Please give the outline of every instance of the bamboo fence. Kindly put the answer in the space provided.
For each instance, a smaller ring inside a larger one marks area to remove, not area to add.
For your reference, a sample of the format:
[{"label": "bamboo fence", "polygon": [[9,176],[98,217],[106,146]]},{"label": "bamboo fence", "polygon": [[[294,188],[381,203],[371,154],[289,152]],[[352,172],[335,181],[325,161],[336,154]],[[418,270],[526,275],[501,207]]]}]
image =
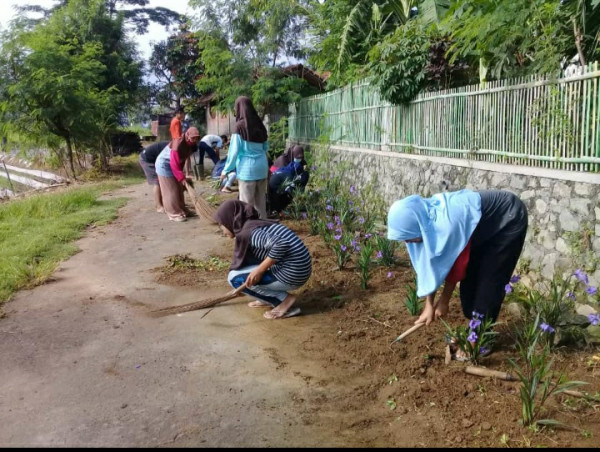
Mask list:
[{"label": "bamboo fence", "polygon": [[537,76],[490,82],[480,85],[472,85],[443,91],[425,92],[406,105],[393,105],[382,100],[377,90],[364,81],[322,94],[304,99],[290,106],[289,129],[291,140],[303,142],[317,141],[325,135],[334,144],[431,156],[452,157],[507,164],[531,166],[572,171],[595,172],[600,171],[600,91],[598,85],[600,73],[596,62],[585,66],[578,75],[554,79]]}]

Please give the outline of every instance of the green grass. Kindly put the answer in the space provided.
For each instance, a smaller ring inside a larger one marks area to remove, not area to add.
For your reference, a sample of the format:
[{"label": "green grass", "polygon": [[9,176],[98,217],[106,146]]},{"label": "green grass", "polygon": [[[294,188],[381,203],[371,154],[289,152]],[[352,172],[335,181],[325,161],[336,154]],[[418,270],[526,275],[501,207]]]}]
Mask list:
[{"label": "green grass", "polygon": [[93,224],[98,225],[105,224],[116,218],[118,209],[126,203],[126,199],[102,200],[97,199],[106,191],[121,187],[131,181],[112,180],[104,183],[71,188],[59,193],[47,193],[5,203],[0,205],[0,284],[0,304],[8,300],[19,289],[32,287],[41,283],[50,276],[60,261],[75,253],[78,249],[72,242],[82,236],[86,227]]}]

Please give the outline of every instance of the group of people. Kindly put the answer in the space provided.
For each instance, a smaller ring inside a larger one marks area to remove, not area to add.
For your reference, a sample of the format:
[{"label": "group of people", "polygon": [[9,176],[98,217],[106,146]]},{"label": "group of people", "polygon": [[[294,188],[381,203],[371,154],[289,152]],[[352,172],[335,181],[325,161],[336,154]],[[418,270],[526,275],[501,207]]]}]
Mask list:
[{"label": "group of people", "polygon": [[[186,209],[184,201],[184,190],[192,183],[190,167],[192,156],[203,173],[205,154],[213,161],[216,170],[221,172],[217,176],[221,181],[221,192],[232,192],[232,185],[237,179],[239,187],[239,199],[254,206],[262,219],[267,219],[267,204],[270,212],[282,212],[290,202],[296,189],[303,189],[309,180],[302,147],[296,146],[289,149],[269,167],[267,155],[268,145],[268,137],[266,129],[249,98],[241,96],[237,99],[234,106],[236,125],[230,141],[226,135],[206,135],[200,139],[198,128],[188,126],[184,132],[182,124],[184,109],[179,109],[171,122],[170,129],[172,140],[168,142],[158,142],[147,147],[140,155],[140,163],[146,175],[148,183],[153,186],[155,206],[158,212],[165,212],[171,221],[185,221],[190,212]],[[220,159],[220,152],[229,143],[229,149],[226,158]]]},{"label": "group of people", "polygon": [[[447,315],[451,296],[456,286],[460,282],[460,299],[464,316],[470,320],[487,317],[495,321],[505,296],[505,287],[509,282],[523,247],[528,225],[528,215],[524,203],[513,193],[500,190],[476,191],[466,190],[440,193],[427,198],[414,194],[397,201],[390,207],[387,220],[387,239],[405,242],[417,279],[417,296],[426,298],[423,310],[415,323],[428,324]],[[309,180],[303,150],[300,146],[291,147],[269,167],[267,158],[268,142],[266,130],[249,98],[239,97],[235,103],[236,124],[220,177],[223,181],[234,171],[239,182],[239,200],[227,200],[218,209],[214,218],[225,235],[236,240],[228,281],[233,288],[244,286],[243,293],[256,299],[248,304],[252,308],[271,307],[264,315],[268,319],[288,318],[300,314],[300,309],[295,304],[298,298],[291,293],[306,284],[312,272],[311,257],[306,247],[298,236],[284,225],[267,219],[267,186],[271,210],[283,210],[293,195],[290,187],[304,188]],[[194,150],[200,138],[198,130],[191,126],[182,136],[168,143],[158,143],[145,149],[139,161],[146,172],[149,159],[156,155],[156,172],[160,191],[155,191],[157,206],[161,193],[164,210],[174,222],[185,218],[182,189],[188,182],[183,172],[183,164]],[[441,294],[436,299],[436,294],[443,284]],[[206,152],[212,158],[207,146]]]}]

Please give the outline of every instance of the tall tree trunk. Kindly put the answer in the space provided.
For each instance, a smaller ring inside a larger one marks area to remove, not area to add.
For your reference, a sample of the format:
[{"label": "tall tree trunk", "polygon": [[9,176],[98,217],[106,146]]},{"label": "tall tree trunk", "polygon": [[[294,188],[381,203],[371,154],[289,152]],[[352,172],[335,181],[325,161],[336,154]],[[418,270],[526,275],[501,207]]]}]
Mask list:
[{"label": "tall tree trunk", "polygon": [[67,151],[69,160],[70,167],[73,177],[75,180],[77,179],[74,167],[73,158],[73,151],[72,147],[71,138],[69,134],[67,137],[65,137],[67,147]]},{"label": "tall tree trunk", "polygon": [[585,68],[586,62],[585,58],[581,44],[582,38],[581,32],[578,26],[577,27],[577,22],[575,18],[573,16],[572,20],[573,24],[573,28],[575,40],[575,44],[578,52],[579,57],[579,61],[583,68],[584,66]]}]

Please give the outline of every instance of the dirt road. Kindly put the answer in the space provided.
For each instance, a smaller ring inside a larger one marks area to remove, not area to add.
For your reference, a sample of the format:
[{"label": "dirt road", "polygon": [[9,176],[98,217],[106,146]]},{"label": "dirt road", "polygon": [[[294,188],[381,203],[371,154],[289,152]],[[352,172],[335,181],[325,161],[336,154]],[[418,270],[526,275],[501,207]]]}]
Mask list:
[{"label": "dirt road", "polygon": [[82,251],[62,264],[47,284],[19,293],[5,308],[6,316],[0,322],[0,447],[46,446],[137,447],[145,446],[270,447],[356,446],[351,430],[340,435],[333,414],[319,412],[302,401],[317,398],[322,388],[308,382],[319,370],[308,360],[303,362],[286,343],[310,321],[310,315],[275,321],[264,320],[261,309],[246,308],[247,298],[240,298],[214,309],[203,319],[204,310],[154,320],[145,314],[151,309],[186,303],[225,292],[225,282],[211,287],[171,287],[157,284],[152,270],[163,265],[167,256],[186,252],[197,258],[233,247],[231,242],[217,233],[217,228],[196,217],[185,223],[168,222],[166,216],[153,212],[149,187],[140,185],[112,194],[131,198],[113,224],[90,230],[78,244]]}]

